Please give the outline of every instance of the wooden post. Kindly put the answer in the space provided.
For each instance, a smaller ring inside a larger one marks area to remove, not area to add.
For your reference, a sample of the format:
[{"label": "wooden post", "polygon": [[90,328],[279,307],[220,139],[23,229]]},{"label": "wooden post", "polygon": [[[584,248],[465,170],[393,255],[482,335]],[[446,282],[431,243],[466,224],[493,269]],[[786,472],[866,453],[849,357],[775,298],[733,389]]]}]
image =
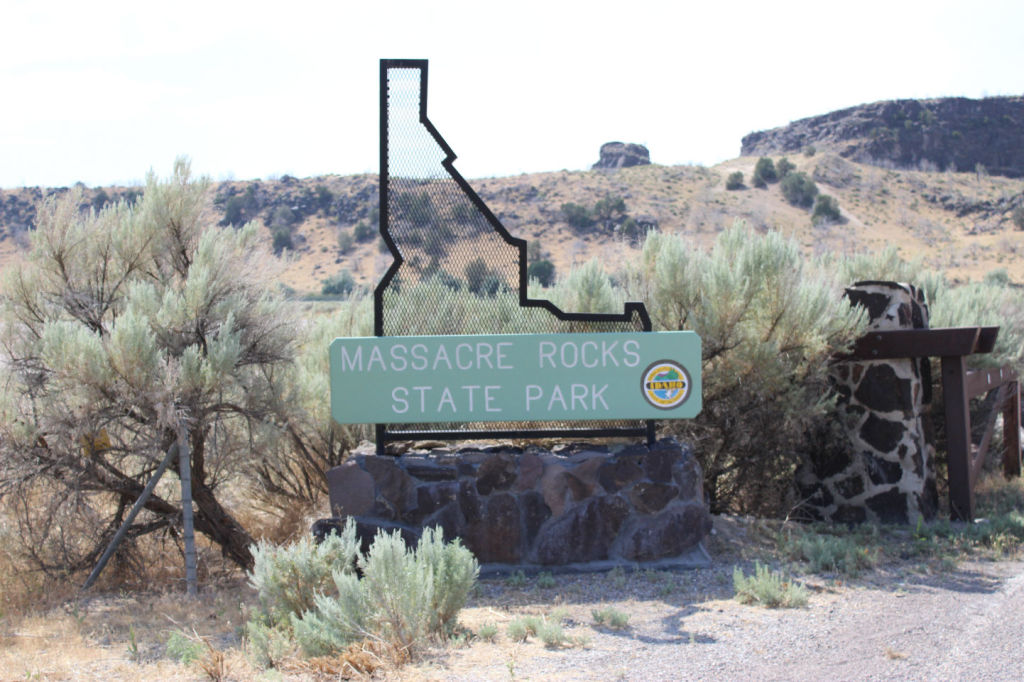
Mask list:
[{"label": "wooden post", "polygon": [[185,547],[185,564],[187,595],[194,597],[197,593],[197,574],[191,485],[191,464],[190,447],[188,441],[188,432],[181,426],[178,431],[179,473],[181,489],[184,543]]},{"label": "wooden post", "polygon": [[965,356],[942,356],[941,367],[945,414],[948,460],[948,474],[951,518],[970,522],[974,516],[973,493],[971,475],[971,464],[970,417],[966,386]]},{"label": "wooden post", "polygon": [[1017,380],[1007,385],[1008,394],[1003,411],[1004,424],[1003,436],[1004,442],[1003,473],[1006,478],[1021,477],[1021,449],[1020,432],[1021,420],[1020,385]]},{"label": "wooden post", "polygon": [[119,545],[137,515],[151,495],[157,484],[173,458],[178,452],[178,444],[172,444],[150,480],[141,493],[91,573],[82,588],[84,590],[92,586]]}]

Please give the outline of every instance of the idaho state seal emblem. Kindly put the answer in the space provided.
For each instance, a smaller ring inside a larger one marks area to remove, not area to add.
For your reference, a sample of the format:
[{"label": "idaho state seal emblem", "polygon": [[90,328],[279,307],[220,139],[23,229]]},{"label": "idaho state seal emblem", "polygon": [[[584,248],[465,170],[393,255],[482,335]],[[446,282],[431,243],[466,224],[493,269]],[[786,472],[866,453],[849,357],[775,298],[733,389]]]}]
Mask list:
[{"label": "idaho state seal emblem", "polygon": [[648,403],[657,408],[666,410],[675,408],[683,404],[689,396],[691,383],[689,373],[677,362],[670,360],[660,360],[649,365],[643,372],[641,387],[644,398]]}]

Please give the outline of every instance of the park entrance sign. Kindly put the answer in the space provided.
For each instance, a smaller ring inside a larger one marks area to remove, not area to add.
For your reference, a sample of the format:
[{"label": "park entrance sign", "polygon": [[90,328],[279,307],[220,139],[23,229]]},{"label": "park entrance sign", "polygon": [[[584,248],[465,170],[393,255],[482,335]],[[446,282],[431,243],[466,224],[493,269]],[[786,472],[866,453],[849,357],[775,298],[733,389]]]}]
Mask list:
[{"label": "park entrance sign", "polygon": [[420,423],[692,418],[701,411],[701,346],[699,336],[691,331],[602,333],[412,336],[335,339],[330,348],[331,398],[332,417],[339,423]]}]

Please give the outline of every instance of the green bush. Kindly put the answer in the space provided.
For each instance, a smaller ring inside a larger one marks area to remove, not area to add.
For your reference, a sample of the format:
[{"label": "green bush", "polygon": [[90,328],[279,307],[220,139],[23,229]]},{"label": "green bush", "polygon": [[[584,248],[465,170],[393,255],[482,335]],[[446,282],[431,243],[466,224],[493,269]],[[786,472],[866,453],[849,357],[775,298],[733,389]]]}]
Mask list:
[{"label": "green bush", "polygon": [[244,203],[242,198],[238,196],[231,196],[225,204],[225,210],[224,217],[219,224],[223,226],[239,226],[244,223],[243,212]]},{"label": "green bush", "polygon": [[340,254],[345,254],[349,252],[354,244],[355,239],[352,231],[341,228],[338,231],[337,243]]},{"label": "green bush", "polygon": [[807,208],[811,208],[818,193],[817,185],[804,172],[795,172],[787,175],[780,184],[781,191],[786,200],[792,205]]},{"label": "green bush", "polygon": [[1012,212],[1011,217],[1012,221],[1016,228],[1020,230],[1024,230],[1024,205],[1016,207]]},{"label": "green bush", "polygon": [[572,269],[567,277],[549,292],[551,299],[564,310],[589,313],[604,313],[621,311],[623,299],[622,293],[615,290],[600,261],[594,258],[582,266]]},{"label": "green bush", "polygon": [[781,179],[785,177],[795,169],[795,164],[789,161],[787,157],[782,157],[776,164],[776,173],[778,178]]},{"label": "green bush", "polygon": [[544,287],[550,286],[554,283],[555,277],[555,265],[549,260],[544,259],[533,262],[527,267],[527,275],[528,279],[535,279]]},{"label": "green bush", "polygon": [[393,199],[395,208],[395,217],[400,220],[405,220],[418,227],[425,227],[432,222],[434,209],[430,195],[424,191],[419,193],[408,191],[396,193]]},{"label": "green bush", "polygon": [[570,227],[581,230],[592,227],[596,222],[593,213],[585,206],[569,202],[562,204],[561,209],[563,218]]},{"label": "green bush", "polygon": [[368,223],[364,221],[360,221],[353,229],[353,235],[356,241],[363,242],[372,240],[378,233],[376,229]]},{"label": "green bush", "polygon": [[808,594],[805,587],[785,578],[780,572],[770,570],[768,567],[755,562],[755,573],[748,578],[738,566],[734,567],[733,578],[736,600],[746,604],[757,604],[767,607],[797,608],[807,606]]},{"label": "green bush", "polygon": [[620,235],[631,243],[633,243],[643,236],[642,229],[639,223],[632,217],[628,217],[616,228]]},{"label": "green bush", "polygon": [[305,611],[301,617],[291,616],[295,639],[309,656],[331,655],[354,641],[368,637],[384,641],[402,658],[409,656],[429,638],[449,636],[455,627],[455,620],[476,580],[479,570],[475,557],[458,542],[444,543],[439,530],[426,529],[416,550],[407,549],[398,532],[377,534],[367,555],[357,558],[362,579],[350,572],[334,571],[335,594],[316,594],[313,609]]},{"label": "green bush", "polygon": [[464,273],[467,284],[467,287],[470,292],[479,294],[490,271],[485,262],[482,258],[477,258],[467,264],[464,269]]},{"label": "green bush", "polygon": [[739,190],[745,188],[743,183],[744,179],[742,171],[735,171],[729,175],[724,186],[728,190]]},{"label": "green bush", "polygon": [[325,295],[347,295],[355,288],[355,280],[351,272],[347,269],[343,269],[337,274],[324,280],[322,284],[321,293]]},{"label": "green bush", "polygon": [[795,538],[788,538],[785,542],[785,551],[793,558],[807,563],[810,571],[814,573],[834,572],[853,577],[858,576],[863,570],[872,568],[878,563],[878,550],[866,545],[863,538],[858,536],[852,537],[833,536],[807,532],[798,534]]},{"label": "green bush", "polygon": [[187,665],[202,658],[206,648],[202,642],[195,639],[180,631],[173,631],[169,636],[166,645],[166,653],[168,657],[182,664]]},{"label": "green bush", "polygon": [[595,624],[600,625],[606,625],[615,629],[620,629],[624,628],[628,625],[629,615],[612,607],[605,607],[598,610],[593,610],[592,614]]},{"label": "green bush", "polygon": [[253,551],[254,567],[249,577],[250,584],[257,590],[261,612],[270,623],[287,623],[291,616],[299,615],[313,608],[315,596],[319,593],[331,593],[335,572],[353,573],[358,549],[354,523],[348,522],[341,534],[333,533],[318,544],[309,536],[305,535],[291,545],[276,546],[264,541],[257,543]]},{"label": "green bush", "polygon": [[288,205],[280,205],[276,207],[271,215],[270,226],[272,230],[285,229],[290,229],[295,223],[299,222],[299,217]]},{"label": "green bush", "polygon": [[812,221],[815,225],[829,223],[835,223],[841,221],[841,214],[838,201],[834,198],[828,195],[818,195],[815,201],[812,216]]},{"label": "green bush", "polygon": [[989,286],[1006,287],[1012,283],[1008,272],[1005,268],[998,268],[985,274],[983,281],[984,284]]},{"label": "green bush", "polygon": [[752,176],[752,182],[755,187],[760,188],[765,188],[768,183],[775,182],[778,178],[777,172],[774,164],[771,158],[767,157],[760,157],[756,164]]},{"label": "green bush", "polygon": [[841,295],[848,281],[835,279],[839,269],[833,264],[821,265],[803,257],[799,244],[776,233],[759,234],[740,223],[720,234],[710,252],[701,251],[681,236],[650,232],[639,255],[622,276],[629,299],[645,301],[655,329],[696,331],[702,338],[703,410],[695,419],[668,423],[662,428],[701,445],[696,451],[704,472],[710,505],[714,512],[737,511],[745,513],[784,514],[792,505],[791,482],[801,449],[811,447],[807,430],[829,413],[828,376],[832,354],[848,346],[864,329],[863,311],[851,308]]},{"label": "green bush", "polygon": [[272,247],[275,254],[279,255],[285,250],[294,250],[294,244],[291,229],[286,227],[272,229]]},{"label": "green bush", "polygon": [[623,198],[619,196],[610,196],[596,202],[593,211],[593,215],[596,220],[604,225],[605,229],[611,229],[612,226],[623,218],[627,209]]},{"label": "green bush", "polygon": [[316,206],[323,212],[327,212],[334,200],[334,195],[332,191],[324,185],[320,184],[315,187],[314,193]]}]

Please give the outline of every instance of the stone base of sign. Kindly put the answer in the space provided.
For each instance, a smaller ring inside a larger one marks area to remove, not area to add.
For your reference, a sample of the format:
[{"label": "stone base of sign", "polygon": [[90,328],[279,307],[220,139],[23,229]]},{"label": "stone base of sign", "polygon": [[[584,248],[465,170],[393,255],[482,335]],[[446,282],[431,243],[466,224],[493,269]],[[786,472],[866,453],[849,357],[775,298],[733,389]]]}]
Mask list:
[{"label": "stone base of sign", "polygon": [[702,472],[690,449],[669,438],[652,445],[630,445],[613,449],[601,446],[575,445],[552,451],[532,447],[525,449],[504,445],[413,450],[399,457],[371,455],[369,449],[355,452],[344,464],[327,471],[332,518],[316,522],[313,533],[321,536],[344,524],[347,517],[354,517],[365,547],[378,529],[399,530],[408,542],[415,542],[425,527],[441,527],[446,539],[460,538],[486,568],[530,566],[580,568],[635,564],[652,565],[704,565],[708,560],[702,544],[712,525],[702,494]]}]

